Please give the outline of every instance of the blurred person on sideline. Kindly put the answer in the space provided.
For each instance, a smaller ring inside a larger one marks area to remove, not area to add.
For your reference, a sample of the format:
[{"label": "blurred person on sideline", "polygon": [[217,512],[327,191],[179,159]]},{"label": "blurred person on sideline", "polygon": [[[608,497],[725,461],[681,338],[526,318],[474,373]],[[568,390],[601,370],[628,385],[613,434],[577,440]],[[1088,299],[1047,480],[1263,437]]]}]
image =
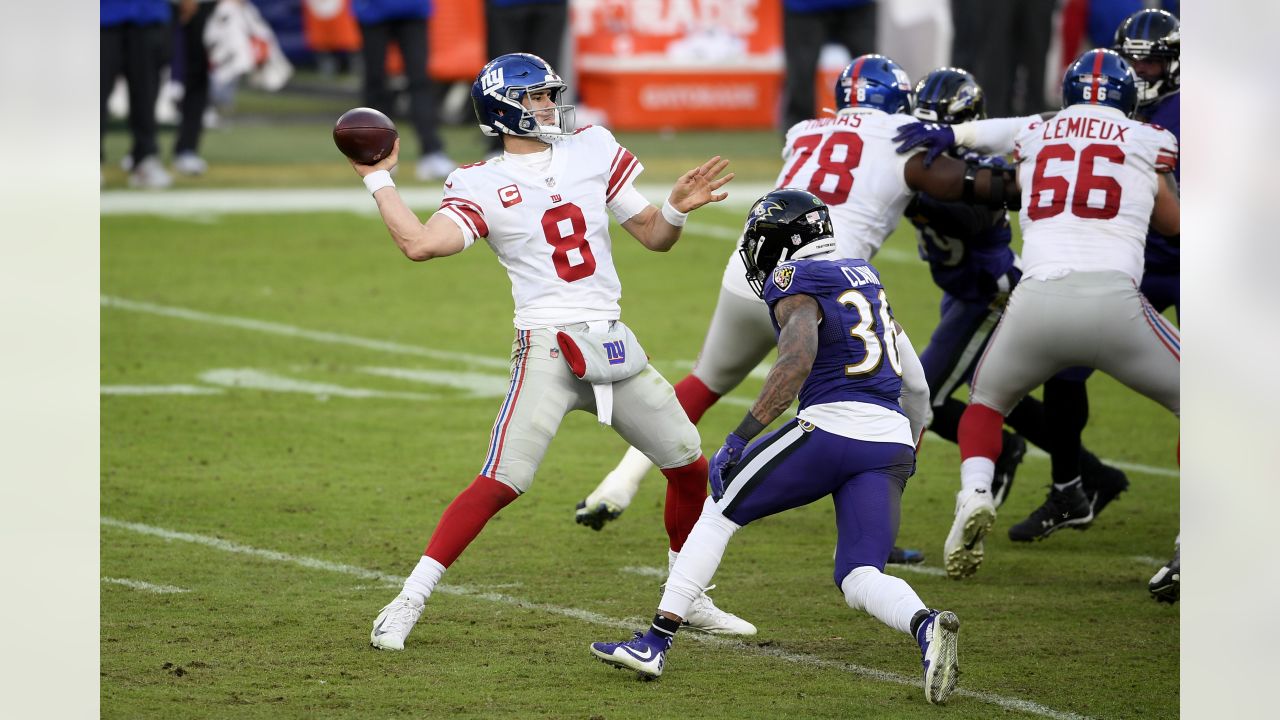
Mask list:
[{"label": "blurred person on sideline", "polygon": [[[485,0],[485,14],[487,53],[490,58],[512,53],[527,53],[543,58],[553,67],[561,67],[563,46],[568,20],[568,0]],[[492,157],[500,156],[503,150],[501,136],[488,137],[487,156]]]},{"label": "blurred person on sideline", "polygon": [[1034,114],[1048,109],[1045,102],[1045,69],[1053,25],[1053,17],[1057,0],[951,0],[951,12],[954,29],[952,45],[952,65],[965,68],[986,81],[987,111],[994,117]]},{"label": "blurred person on sideline", "polygon": [[447,155],[438,128],[437,88],[426,71],[429,54],[427,21],[432,11],[432,0],[352,0],[352,6],[362,34],[363,84],[364,104],[394,117],[395,104],[386,69],[386,56],[389,43],[394,42],[399,48],[408,85],[410,119],[420,143],[420,154],[415,170],[416,177],[423,181],[443,179],[457,167]]},{"label": "blurred person on sideline", "polygon": [[[107,102],[118,77],[123,74],[127,83],[129,106],[128,123],[132,139],[131,151],[124,164],[129,170],[129,186],[143,189],[163,189],[172,186],[172,178],[159,159],[155,110],[160,86],[161,70],[168,58],[170,22],[172,10],[169,0],[100,0],[100,139],[105,140],[108,118]],[[105,147],[99,157],[105,161]]]},{"label": "blurred person on sideline", "polygon": [[781,127],[786,131],[800,122],[813,117],[815,106],[815,76],[822,47],[828,42],[840,44],[848,50],[850,57],[876,52],[877,0],[783,0],[783,39],[785,63],[785,84]]},{"label": "blurred person on sideline", "polygon": [[204,128],[204,116],[209,103],[210,78],[209,69],[209,55],[203,34],[218,0],[177,0],[174,19],[176,36],[180,36],[182,45],[181,74],[175,79],[182,83],[183,91],[180,107],[180,122],[174,148],[173,167],[179,173],[190,176],[203,175],[207,170],[207,162],[199,155],[199,144]]}]

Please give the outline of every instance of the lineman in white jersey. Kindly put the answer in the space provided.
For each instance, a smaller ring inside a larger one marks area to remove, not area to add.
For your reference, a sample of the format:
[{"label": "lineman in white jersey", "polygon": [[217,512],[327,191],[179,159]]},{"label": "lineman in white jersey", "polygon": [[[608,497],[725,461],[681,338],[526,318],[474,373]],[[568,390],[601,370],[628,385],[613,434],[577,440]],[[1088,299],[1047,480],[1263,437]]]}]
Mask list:
[{"label": "lineman in white jersey", "polygon": [[[965,166],[958,161],[934,163],[927,169],[920,159],[897,154],[893,138],[902,126],[912,123],[912,89],[907,74],[889,58],[874,53],[855,58],[842,72],[835,84],[836,116],[799,122],[788,131],[777,186],[803,188],[822,199],[830,208],[839,257],[871,259],[900,221],[904,209],[917,190],[929,191],[930,175],[960,177]],[[691,374],[676,384],[677,397],[691,420],[697,423],[708,408],[743,381],[776,345],[766,306],[746,283],[746,269],[738,253],[733,251],[723,276],[721,291],[701,352]],[[644,454],[632,447],[620,463],[578,507],[577,521],[597,529],[627,508],[650,464]],[[929,394],[922,365],[905,334],[897,335],[904,364],[902,405],[909,415],[928,424]],[[920,553],[895,548],[891,562],[916,561]],[[917,439],[923,429],[913,425]]]},{"label": "lineman in white jersey", "polygon": [[[665,514],[672,562],[698,517],[707,493],[707,460],[702,455],[698,433],[676,401],[672,388],[650,364],[634,335],[620,322],[620,287],[607,230],[610,215],[647,248],[666,252],[678,240],[687,212],[728,196],[718,190],[731,179],[726,161],[715,157],[679,178],[662,210],[651,206],[631,185],[643,166],[603,128],[573,129],[572,107],[556,104],[565,86],[545,60],[529,54],[507,54],[483,67],[472,88],[473,103],[483,131],[501,136],[506,150],[501,158],[461,167],[447,177],[441,209],[424,225],[403,202],[389,176],[399,149],[375,166],[353,165],[373,194],[390,235],[407,257],[419,261],[456,254],[484,238],[510,276],[515,308],[510,387],[491,432],[489,451],[475,480],[447,507],[400,594],[378,614],[370,635],[373,647],[400,651],[441,576],[496,513],[529,488],[537,468],[564,415],[573,410],[591,411],[664,470],[669,485]],[[703,593],[688,624],[710,632],[755,634],[755,626],[716,608]]]},{"label": "lineman in white jersey", "polygon": [[[1028,392],[1065,367],[1086,366],[1099,369],[1179,414],[1179,331],[1152,308],[1139,291],[1148,226],[1171,237],[1179,234],[1179,203],[1174,175],[1179,145],[1170,131],[1131,119],[1137,105],[1136,77],[1127,63],[1111,49],[1087,51],[1068,68],[1063,79],[1063,110],[1051,119],[981,121],[947,130],[925,125],[903,129],[904,150],[928,144],[930,153],[953,142],[984,151],[1014,150],[1019,166],[1024,274],[974,374],[970,405],[962,418],[959,433],[962,469],[954,523],[944,545],[946,569],[955,578],[974,574],[983,560],[982,540],[996,519],[989,491],[1004,415]],[[966,178],[969,193],[985,194],[984,177]]]}]

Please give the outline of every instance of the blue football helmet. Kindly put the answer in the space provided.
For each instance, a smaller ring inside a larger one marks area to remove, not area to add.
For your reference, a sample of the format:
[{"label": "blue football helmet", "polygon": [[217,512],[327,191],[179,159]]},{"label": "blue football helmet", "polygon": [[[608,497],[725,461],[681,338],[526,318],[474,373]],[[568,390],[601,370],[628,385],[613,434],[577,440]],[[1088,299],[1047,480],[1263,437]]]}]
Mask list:
[{"label": "blue football helmet", "polygon": [[1064,108],[1074,105],[1085,104],[1101,105],[1119,109],[1128,117],[1132,117],[1137,108],[1138,96],[1136,75],[1129,64],[1115,51],[1108,49],[1093,49],[1084,53],[1066,69],[1062,85],[1062,104]]},{"label": "blue football helmet", "polygon": [[960,68],[942,67],[932,71],[919,81],[915,88],[915,107],[912,114],[921,121],[953,124],[986,118],[985,94],[972,74]]},{"label": "blue football helmet", "polygon": [[[511,53],[494,58],[482,68],[473,84],[471,94],[474,111],[483,133],[490,136],[505,134],[536,138],[550,142],[571,134],[574,130],[574,106],[559,104],[566,85],[546,61],[535,55],[523,53]],[[522,102],[526,93],[548,90],[554,106],[541,110],[536,114],[553,113],[553,120],[549,123],[540,123],[534,112],[525,107]]]},{"label": "blue football helmet", "polygon": [[913,95],[909,77],[899,65],[888,57],[878,54],[866,54],[856,58],[840,73],[835,85],[835,99],[837,112],[856,107],[871,107],[893,114],[899,113],[910,114],[913,106]]},{"label": "blue football helmet", "polygon": [[1116,30],[1113,48],[1131,62],[1138,59],[1149,59],[1162,61],[1163,70],[1159,77],[1150,80],[1139,76],[1137,85],[1140,105],[1144,105],[1180,89],[1180,24],[1178,18],[1168,11],[1157,9],[1144,9],[1128,17]]}]

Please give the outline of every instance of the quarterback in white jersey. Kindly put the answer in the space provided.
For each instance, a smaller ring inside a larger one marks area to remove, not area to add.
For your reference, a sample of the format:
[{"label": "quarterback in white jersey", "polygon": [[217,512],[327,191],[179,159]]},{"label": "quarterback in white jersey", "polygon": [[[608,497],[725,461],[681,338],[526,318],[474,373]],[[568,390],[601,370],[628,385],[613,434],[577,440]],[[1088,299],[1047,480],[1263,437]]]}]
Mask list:
[{"label": "quarterback in white jersey", "polygon": [[[913,123],[911,85],[906,72],[886,56],[871,54],[853,59],[835,83],[836,116],[799,122],[788,131],[776,187],[802,188],[822,199],[830,209],[837,246],[837,256],[870,260],[899,223],[904,209],[917,191],[933,192],[964,174],[964,163],[946,158],[926,169],[920,157],[897,154],[894,138],[901,127]],[[776,345],[767,308],[746,282],[746,269],[737,251],[731,254],[722,279],[721,292],[698,359],[690,375],[676,384],[677,398],[695,424],[718,399],[739,385]],[[578,507],[577,522],[598,529],[621,514],[636,493],[639,483],[652,464],[634,447]],[[904,332],[896,335],[904,366],[902,404],[910,416],[917,439],[929,422],[929,393],[922,365]],[[922,561],[921,553],[894,548],[891,562]]]},{"label": "quarterback in white jersey", "polygon": [[[369,638],[373,647],[400,651],[442,575],[495,514],[530,487],[537,468],[564,415],[573,410],[591,411],[661,468],[669,483],[665,513],[671,564],[700,513],[706,496],[708,469],[697,432],[677,402],[672,388],[651,365],[633,333],[620,320],[620,285],[613,261],[608,226],[610,215],[647,248],[663,252],[676,244],[688,212],[728,195],[717,191],[734,176],[724,173],[728,161],[715,157],[679,178],[661,210],[650,205],[631,184],[643,166],[603,128],[573,129],[571,106],[557,104],[565,85],[542,58],[517,52],[495,58],[480,71],[472,88],[472,102],[483,131],[501,137],[506,151],[500,158],[460,167],[447,177],[441,208],[424,225],[404,203],[390,178],[400,147],[375,166],[352,164],[373,194],[390,235],[407,257],[420,261],[457,254],[484,238],[510,276],[515,307],[510,386],[491,431],[489,449],[477,478],[446,508],[420,559],[398,596],[379,612]],[[755,634],[755,626],[716,607],[703,593],[688,623],[707,632]]]},{"label": "quarterback in white jersey", "polygon": [[[970,404],[961,419],[959,435],[962,464],[955,519],[944,546],[946,569],[954,578],[974,574],[983,560],[982,540],[996,520],[989,490],[1005,414],[1027,393],[1064,368],[1082,366],[1099,369],[1179,414],[1180,334],[1139,292],[1148,226],[1171,237],[1179,234],[1180,211],[1174,174],[1179,146],[1171,132],[1131,119],[1137,104],[1136,77],[1127,63],[1111,49],[1087,51],[1068,68],[1063,79],[1063,110],[1051,119],[981,121],[950,130],[955,142],[987,152],[1012,147],[1018,161],[1024,274],[974,374]],[[1055,484],[1051,493],[1076,493],[1080,478]],[[970,177],[967,192],[985,194],[987,178]],[[1061,525],[1088,524],[1093,514],[1088,512]],[[934,130],[908,131],[920,139]]]}]

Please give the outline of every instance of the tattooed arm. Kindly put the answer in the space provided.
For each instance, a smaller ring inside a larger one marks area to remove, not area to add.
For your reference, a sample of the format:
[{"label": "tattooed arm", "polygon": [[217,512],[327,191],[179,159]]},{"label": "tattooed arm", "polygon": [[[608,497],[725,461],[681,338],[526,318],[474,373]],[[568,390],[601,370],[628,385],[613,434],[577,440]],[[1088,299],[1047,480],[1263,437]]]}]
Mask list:
[{"label": "tattooed arm", "polygon": [[794,295],[783,298],[775,305],[774,313],[780,328],[778,340],[778,357],[768,375],[760,395],[734,434],[746,440],[750,440],[786,410],[796,398],[812,367],[818,349],[818,328],[821,317],[821,310],[816,300],[808,295]]}]

